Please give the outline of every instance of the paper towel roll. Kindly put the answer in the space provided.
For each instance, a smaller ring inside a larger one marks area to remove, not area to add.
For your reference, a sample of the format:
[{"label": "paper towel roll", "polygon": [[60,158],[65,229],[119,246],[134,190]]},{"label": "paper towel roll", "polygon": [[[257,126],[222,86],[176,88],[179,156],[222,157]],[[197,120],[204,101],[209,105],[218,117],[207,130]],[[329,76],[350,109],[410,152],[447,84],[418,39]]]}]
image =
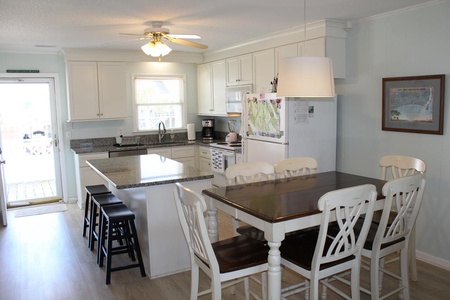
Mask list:
[{"label": "paper towel roll", "polygon": [[195,124],[193,123],[189,123],[191,124],[187,124],[187,132],[188,140],[192,141],[196,139],[195,126]]}]

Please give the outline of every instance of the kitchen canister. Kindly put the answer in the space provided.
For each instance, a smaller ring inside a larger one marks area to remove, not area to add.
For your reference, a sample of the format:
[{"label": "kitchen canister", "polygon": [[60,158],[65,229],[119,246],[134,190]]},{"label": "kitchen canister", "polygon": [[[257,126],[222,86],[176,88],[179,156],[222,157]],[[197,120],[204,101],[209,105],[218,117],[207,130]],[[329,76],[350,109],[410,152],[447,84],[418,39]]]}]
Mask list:
[{"label": "kitchen canister", "polygon": [[196,138],[195,125],[194,123],[190,123],[188,124],[187,125],[187,132],[188,140],[191,141],[195,140]]}]

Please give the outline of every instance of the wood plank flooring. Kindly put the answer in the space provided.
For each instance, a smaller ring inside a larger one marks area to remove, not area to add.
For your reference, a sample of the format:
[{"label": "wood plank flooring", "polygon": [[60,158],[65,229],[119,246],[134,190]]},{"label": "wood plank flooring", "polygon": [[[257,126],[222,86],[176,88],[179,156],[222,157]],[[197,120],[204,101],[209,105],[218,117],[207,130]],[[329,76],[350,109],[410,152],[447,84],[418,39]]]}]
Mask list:
[{"label": "wood plank flooring", "polygon": [[[0,299],[8,300],[31,299],[35,300],[96,299],[163,299],[189,299],[190,283],[190,272],[185,272],[157,279],[141,278],[138,268],[113,273],[110,286],[105,284],[105,270],[95,264],[95,254],[87,249],[87,240],[81,236],[82,211],[74,204],[68,204],[68,211],[20,218],[14,218],[14,210],[8,211],[8,227],[0,227]],[[419,282],[411,282],[411,299],[450,299],[450,272],[418,261],[419,273]],[[222,237],[231,236],[231,222],[228,216],[219,215],[219,229]],[[241,287],[237,287],[235,296],[231,294],[231,289],[224,289],[223,299],[244,299]],[[298,276],[286,270],[283,277],[283,285],[301,280]],[[201,288],[207,288],[209,280],[206,275],[201,275]],[[288,299],[304,299],[301,295],[295,295]],[[330,293],[328,299],[341,299],[335,295]],[[362,280],[367,282],[367,274],[362,271]],[[212,299],[208,294],[199,299]],[[370,299],[366,295],[362,295],[362,299]]]}]

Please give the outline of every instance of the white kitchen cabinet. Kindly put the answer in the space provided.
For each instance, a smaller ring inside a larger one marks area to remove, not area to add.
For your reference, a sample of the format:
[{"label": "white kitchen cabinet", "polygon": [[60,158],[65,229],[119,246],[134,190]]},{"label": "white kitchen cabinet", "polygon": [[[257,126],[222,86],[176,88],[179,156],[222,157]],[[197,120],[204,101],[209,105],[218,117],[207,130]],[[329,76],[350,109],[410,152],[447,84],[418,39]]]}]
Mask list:
[{"label": "white kitchen cabinet", "polygon": [[226,116],[225,92],[226,84],[226,78],[225,61],[221,60],[215,62],[199,65],[197,70],[198,72],[198,115],[219,116]]},{"label": "white kitchen cabinet", "polygon": [[290,44],[274,48],[275,54],[275,66],[276,74],[280,73],[279,72],[279,62],[281,58],[291,57],[295,57],[298,56],[298,47],[297,43],[293,43],[295,44]]},{"label": "white kitchen cabinet", "polygon": [[275,67],[275,52],[273,48],[252,53],[253,55],[253,75],[254,83],[253,92],[258,93],[268,93],[272,92],[272,87],[271,83],[276,76]]},{"label": "white kitchen cabinet", "polygon": [[88,121],[107,120],[122,119],[127,117],[125,64],[116,62],[91,62],[67,61],[67,74],[69,107],[69,121]]},{"label": "white kitchen cabinet", "polygon": [[212,80],[213,82],[212,76],[211,63],[207,63],[205,64],[201,64],[197,66],[197,79],[198,101],[198,114],[203,114],[207,115],[211,113],[212,105]]},{"label": "white kitchen cabinet", "polygon": [[172,156],[172,152],[171,147],[163,147],[159,148],[147,148],[147,153],[150,154],[156,154],[169,158],[173,157]]},{"label": "white kitchen cabinet", "polygon": [[196,167],[195,160],[195,145],[190,146],[163,147],[159,148],[148,148],[147,151],[148,154],[157,154],[177,161],[188,165],[194,168]]},{"label": "white kitchen cabinet", "polygon": [[346,74],[345,57],[345,39],[340,38],[328,37],[322,37],[306,41],[306,44],[302,42],[298,44],[298,55],[303,56],[325,56],[331,58],[333,65],[334,78],[345,78]]},{"label": "white kitchen cabinet", "polygon": [[252,54],[248,54],[240,56],[226,59],[226,70],[227,86],[240,85],[249,84],[253,84],[253,63]]},{"label": "white kitchen cabinet", "polygon": [[195,160],[195,146],[193,145],[191,146],[182,146],[172,147],[172,159],[177,161],[188,165],[194,168],[196,167]]},{"label": "white kitchen cabinet", "polygon": [[200,146],[198,147],[199,165],[199,169],[200,171],[211,172],[210,150],[209,148],[210,147]]},{"label": "white kitchen cabinet", "polygon": [[104,184],[107,188],[109,183],[104,179],[96,172],[85,162],[88,160],[108,158],[108,152],[99,152],[95,153],[77,154],[75,156],[76,174],[77,196],[77,203],[80,208],[84,210],[85,199],[86,195],[85,186]]}]

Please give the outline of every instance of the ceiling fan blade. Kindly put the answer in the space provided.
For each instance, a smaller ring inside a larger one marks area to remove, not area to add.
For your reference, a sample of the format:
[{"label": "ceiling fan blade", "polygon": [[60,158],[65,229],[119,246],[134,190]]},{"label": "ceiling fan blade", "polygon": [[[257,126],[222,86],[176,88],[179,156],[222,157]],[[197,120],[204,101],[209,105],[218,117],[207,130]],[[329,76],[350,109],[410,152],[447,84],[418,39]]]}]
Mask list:
[{"label": "ceiling fan blade", "polygon": [[198,43],[182,39],[169,37],[170,36],[166,36],[169,41],[175,43],[183,45],[197,48],[202,49],[207,49],[208,47],[208,46]]},{"label": "ceiling fan blade", "polygon": [[201,39],[201,37],[197,35],[186,35],[170,34],[165,35],[170,37],[170,38],[187,39]]},{"label": "ceiling fan blade", "polygon": [[120,35],[135,36],[143,37],[147,36],[145,34],[141,34],[127,33],[119,33]]}]

